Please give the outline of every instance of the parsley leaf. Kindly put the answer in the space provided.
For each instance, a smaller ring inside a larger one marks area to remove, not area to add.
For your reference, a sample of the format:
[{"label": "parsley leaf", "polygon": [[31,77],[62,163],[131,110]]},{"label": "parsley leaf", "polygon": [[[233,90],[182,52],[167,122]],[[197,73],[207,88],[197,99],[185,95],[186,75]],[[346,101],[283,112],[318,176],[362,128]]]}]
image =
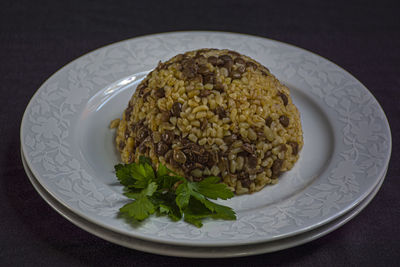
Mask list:
[{"label": "parsley leaf", "polygon": [[189,203],[189,202],[191,195],[191,191],[188,186],[188,182],[184,182],[177,187],[176,192],[176,200],[175,200],[178,207],[182,210],[186,208]]},{"label": "parsley leaf", "polygon": [[149,163],[145,161],[144,163],[140,164],[133,163],[129,164],[119,164],[115,166],[116,175],[121,184],[128,187],[135,188],[146,188],[150,181],[155,179],[154,171],[152,167]]},{"label": "parsley leaf", "polygon": [[141,221],[149,217],[149,215],[154,213],[155,212],[155,208],[151,201],[145,196],[141,196],[134,201],[123,206],[120,210],[121,213],[126,213],[131,217],[139,221]]},{"label": "parsley leaf", "polygon": [[229,207],[218,204],[208,200],[221,198],[225,200],[234,196],[225,184],[220,183],[220,178],[212,176],[204,179],[200,182],[191,182],[180,176],[160,163],[156,172],[153,168],[150,159],[140,155],[139,163],[123,164],[119,164],[115,166],[116,175],[119,181],[125,188],[125,196],[133,200],[120,208],[120,212],[128,218],[139,221],[144,220],[156,212],[160,216],[165,215],[174,221],[178,221],[183,217],[185,221],[198,227],[203,225],[202,220],[208,218],[214,219],[235,220],[236,218],[235,212]]},{"label": "parsley leaf", "polygon": [[[191,221],[195,218],[197,220],[208,217],[219,219],[232,220],[236,219],[235,213],[231,208],[212,202],[206,198],[206,195],[216,196],[218,194],[211,189],[215,189],[215,185],[216,186],[221,184],[214,184],[214,188],[211,184],[217,181],[214,177],[204,179],[203,187],[199,186],[201,182],[197,183],[191,182],[187,182],[180,185],[179,186],[176,191],[177,196],[176,198],[176,202],[178,206],[184,213],[186,219],[186,215],[190,215]],[[222,195],[224,196],[228,194],[225,191],[226,185],[222,184]],[[205,192],[208,187],[211,192]],[[202,193],[198,192],[201,191]]]},{"label": "parsley leaf", "polygon": [[137,180],[133,186],[133,187],[138,188],[144,188],[148,185],[149,181],[153,180],[155,178],[153,169],[152,168],[148,163],[143,163],[145,164],[134,164],[131,168],[131,174],[133,178]]},{"label": "parsley leaf", "polygon": [[225,200],[233,197],[234,195],[232,191],[227,188],[225,184],[219,183],[220,182],[220,178],[211,176],[193,185],[196,191],[208,198],[214,199],[220,198]]},{"label": "parsley leaf", "polygon": [[182,214],[177,206],[172,202],[165,201],[167,202],[160,203],[159,206],[159,210],[160,214],[164,214],[168,215],[171,220],[176,221],[180,220],[182,218]]},{"label": "parsley leaf", "polygon": [[130,170],[131,166],[129,165],[117,164],[119,165],[115,165],[115,167],[116,175],[120,183],[125,186],[129,186],[134,184],[136,180],[131,176],[131,174]]},{"label": "parsley leaf", "polygon": [[159,165],[157,172],[157,177],[162,177],[167,175],[172,172],[165,166],[166,165],[160,164]]},{"label": "parsley leaf", "polygon": [[202,227],[202,219],[206,218],[212,215],[212,212],[208,209],[199,201],[193,198],[190,201],[190,203],[185,210],[184,217],[184,221],[185,221],[194,225],[198,227]]},{"label": "parsley leaf", "polygon": [[236,216],[234,211],[229,207],[218,204],[210,201],[206,199],[200,202],[203,203],[210,211],[214,211],[213,212],[211,217],[215,219],[234,220],[236,219]]},{"label": "parsley leaf", "polygon": [[149,217],[149,215],[154,213],[156,208],[153,204],[148,197],[153,195],[157,188],[157,183],[152,182],[143,190],[139,193],[126,193],[125,195],[136,200],[123,206],[120,210],[121,213],[125,213],[139,221],[143,220]]}]

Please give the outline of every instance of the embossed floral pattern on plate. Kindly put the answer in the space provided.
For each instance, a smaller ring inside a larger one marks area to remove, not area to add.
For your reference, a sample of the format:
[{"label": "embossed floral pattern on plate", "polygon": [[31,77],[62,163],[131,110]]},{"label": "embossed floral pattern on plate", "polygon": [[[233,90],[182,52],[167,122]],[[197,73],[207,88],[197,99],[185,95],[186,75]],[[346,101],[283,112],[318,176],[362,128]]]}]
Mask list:
[{"label": "embossed floral pattern on plate", "polygon": [[[383,111],[371,93],[356,79],[338,66],[310,52],[289,45],[263,38],[230,33],[206,32],[178,32],[140,37],[114,44],[94,51],[72,62],[50,77],[39,89],[30,102],[25,112],[21,127],[22,150],[29,166],[37,179],[50,194],[72,211],[87,219],[111,230],[135,237],[159,242],[186,245],[194,244],[208,246],[247,244],[274,240],[307,231],[333,220],[355,206],[367,196],[378,183],[388,165],[391,149],[391,139],[389,126]],[[284,83],[292,90],[293,98],[301,113],[304,131],[305,143],[300,160],[292,171],[286,173],[277,186],[269,187],[253,195],[236,197],[224,203],[232,206],[238,213],[238,221],[209,221],[200,230],[183,222],[173,223],[165,218],[154,218],[138,226],[133,226],[118,217],[118,209],[126,200],[115,180],[112,170],[118,158],[113,147],[113,134],[107,127],[110,120],[120,115],[138,82],[161,60],[165,60],[178,53],[203,47],[229,48],[250,56],[264,64]]]},{"label": "embossed floral pattern on plate", "polygon": [[310,231],[297,235],[269,242],[265,242],[249,245],[242,245],[222,247],[207,247],[185,246],[176,246],[169,244],[151,242],[116,233],[107,229],[105,229],[82,218],[63,206],[55,200],[37,183],[36,179],[26,165],[25,160],[23,155],[21,155],[25,170],[29,179],[39,193],[52,207],[69,220],[83,229],[97,236],[114,243],[130,248],[142,251],[164,255],[184,257],[209,258],[238,257],[248,256],[277,251],[309,242],[317,238],[319,238],[341,226],[358,214],[373,198],[378,191],[383,182],[387,169],[384,174],[379,183],[369,195],[355,207],[350,211],[336,219],[322,226]]}]

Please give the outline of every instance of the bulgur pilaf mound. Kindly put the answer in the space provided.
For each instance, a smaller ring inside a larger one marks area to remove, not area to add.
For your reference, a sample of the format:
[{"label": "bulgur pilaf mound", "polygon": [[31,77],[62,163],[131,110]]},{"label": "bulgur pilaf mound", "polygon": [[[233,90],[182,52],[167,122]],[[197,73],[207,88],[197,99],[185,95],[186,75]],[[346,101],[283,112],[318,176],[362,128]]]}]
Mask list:
[{"label": "bulgur pilaf mound", "polygon": [[299,112],[291,100],[289,89],[278,81],[269,70],[251,58],[229,50],[202,49],[177,55],[164,63],[160,63],[138,86],[120,120],[114,121],[112,126],[117,127],[116,145],[124,163],[138,162],[140,154],[150,157],[156,167],[160,162],[190,180],[199,181],[210,175],[222,177],[224,183],[237,194],[251,193],[262,189],[265,185],[276,183],[280,174],[292,168],[298,159],[303,143],[302,131]]}]

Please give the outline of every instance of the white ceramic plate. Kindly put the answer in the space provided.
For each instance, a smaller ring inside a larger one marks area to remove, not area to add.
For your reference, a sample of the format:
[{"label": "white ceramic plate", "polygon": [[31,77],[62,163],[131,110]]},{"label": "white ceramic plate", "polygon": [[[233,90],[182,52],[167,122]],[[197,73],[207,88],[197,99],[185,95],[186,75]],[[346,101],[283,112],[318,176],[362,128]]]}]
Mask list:
[{"label": "white ceramic plate", "polygon": [[[321,226],[343,215],[367,197],[377,185],[387,166],[391,151],[391,138],[389,126],[383,111],[371,93],[358,81],[343,69],[323,58],[300,48],[263,38],[231,33],[205,32],[180,32],[154,35],[131,39],[96,50],[68,64],[48,79],[38,90],[31,100],[24,114],[21,126],[21,137],[22,149],[28,165],[40,184],[58,201],[75,213],[93,223],[118,233],[155,242],[185,246],[195,244],[199,246],[230,246],[265,242],[295,235]],[[284,174],[277,185],[268,187],[255,194],[236,197],[223,203],[234,208],[238,216],[237,221],[207,221],[201,230],[182,222],[173,223],[167,218],[154,217],[139,226],[134,227],[117,217],[118,210],[126,201],[113,173],[113,167],[118,161],[118,156],[114,148],[112,131],[108,130],[109,121],[121,115],[136,86],[148,71],[155,67],[159,60],[165,60],[178,53],[205,47],[228,48],[250,56],[265,65],[284,83],[291,89],[293,99],[300,111],[304,133],[304,145],[299,161],[291,171]]]},{"label": "white ceramic plate", "polygon": [[340,227],[357,215],[360,211],[364,209],[377,193],[383,182],[386,174],[386,169],[378,184],[368,196],[355,207],[351,210],[338,218],[322,226],[310,231],[295,236],[273,241],[249,245],[230,246],[217,248],[213,247],[178,246],[152,242],[127,236],[104,228],[85,219],[74,213],[53,198],[40,184],[29,169],[22,153],[21,156],[25,171],[33,186],[46,202],[60,214],[74,224],[90,233],[113,243],[137,250],[163,255],[185,257],[210,258],[240,257],[272,252],[300,245],[311,241],[321,237]]}]

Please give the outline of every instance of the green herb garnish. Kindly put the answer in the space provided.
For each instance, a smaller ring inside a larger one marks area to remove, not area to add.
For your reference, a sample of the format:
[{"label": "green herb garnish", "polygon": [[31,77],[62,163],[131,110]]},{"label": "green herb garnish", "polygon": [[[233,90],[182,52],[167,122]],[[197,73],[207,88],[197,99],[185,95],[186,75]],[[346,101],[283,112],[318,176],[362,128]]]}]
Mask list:
[{"label": "green herb garnish", "polygon": [[178,175],[160,163],[156,172],[152,166],[151,161],[148,157],[140,156],[139,163],[123,164],[119,164],[115,166],[116,175],[120,183],[125,187],[125,191],[124,195],[133,200],[119,209],[121,213],[127,218],[136,221],[143,221],[151,215],[155,213],[159,215],[166,215],[175,222],[183,218],[188,223],[189,223],[201,228],[203,219],[208,218],[230,220],[236,220],[235,212],[229,207],[217,204],[208,199],[215,200],[219,198],[225,200],[233,197],[234,195],[225,184],[221,183],[219,177],[210,176],[199,182],[191,182]]}]

